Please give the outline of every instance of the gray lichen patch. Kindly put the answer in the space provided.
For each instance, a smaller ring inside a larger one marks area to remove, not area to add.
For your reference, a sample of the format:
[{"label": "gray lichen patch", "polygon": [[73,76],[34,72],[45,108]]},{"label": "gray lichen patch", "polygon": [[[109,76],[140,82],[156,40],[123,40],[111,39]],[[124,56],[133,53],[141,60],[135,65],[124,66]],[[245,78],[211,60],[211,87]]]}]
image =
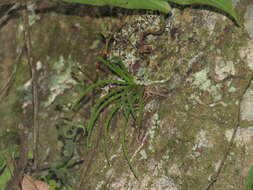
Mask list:
[{"label": "gray lichen patch", "polygon": [[[235,137],[235,142],[237,147],[239,148],[243,148],[245,149],[245,153],[241,163],[241,168],[239,169],[242,176],[246,177],[248,174],[249,168],[253,165],[253,161],[252,157],[253,153],[253,144],[252,140],[253,136],[253,128],[252,126],[248,126],[250,127],[240,128],[238,131]],[[225,134],[228,141],[231,139],[233,132],[233,130],[227,130]]]},{"label": "gray lichen patch", "polygon": [[[237,133],[235,138],[235,142],[237,145],[241,145],[250,143],[253,136],[253,127],[248,127],[244,128],[240,128]],[[225,135],[228,141],[230,141],[232,137],[233,132],[234,132],[232,128],[231,130],[227,130],[225,133]]]},{"label": "gray lichen patch", "polygon": [[234,63],[231,61],[224,62],[221,57],[217,57],[216,60],[215,69],[214,67],[215,76],[214,76],[216,81],[221,81],[228,77],[234,76],[235,74],[235,70]]},{"label": "gray lichen patch", "polygon": [[73,65],[78,63],[73,62],[73,61],[70,56],[67,60],[64,60],[63,56],[60,56],[58,61],[56,62],[52,65],[52,69],[55,73],[55,74],[51,76],[53,77],[46,79],[50,82],[46,84],[49,89],[49,95],[47,99],[48,99],[44,104],[45,107],[47,107],[51,104],[52,104],[56,97],[63,93],[66,89],[72,88],[76,83],[76,81],[72,78],[71,73]]},{"label": "gray lichen patch", "polygon": [[253,91],[250,89],[248,89],[243,97],[243,99],[241,105],[241,116],[242,120],[244,120],[253,121]]},{"label": "gray lichen patch", "polygon": [[244,24],[248,33],[251,38],[253,38],[253,5],[251,4],[247,6],[247,9],[244,15],[245,22]]},{"label": "gray lichen patch", "polygon": [[[175,182],[173,178],[162,174],[162,171],[160,167],[162,167],[161,163],[154,161],[156,160],[151,160],[147,163],[146,164],[147,166],[145,175],[141,178],[140,182],[136,181],[134,177],[134,176],[129,173],[124,173],[119,177],[117,179],[113,179],[113,180],[110,185],[110,189],[115,190],[135,189],[146,190],[146,189],[153,190],[179,190],[180,188]],[[110,172],[109,176],[110,176],[116,171],[110,170],[109,170]],[[101,188],[98,187],[102,185],[99,185],[95,188],[99,189]],[[105,182],[100,182],[103,183]]]},{"label": "gray lichen patch", "polygon": [[252,70],[253,70],[253,40],[249,40],[249,41],[246,46],[245,46],[241,48],[239,54],[240,52],[240,57],[243,59],[245,59],[245,61],[248,67]]}]

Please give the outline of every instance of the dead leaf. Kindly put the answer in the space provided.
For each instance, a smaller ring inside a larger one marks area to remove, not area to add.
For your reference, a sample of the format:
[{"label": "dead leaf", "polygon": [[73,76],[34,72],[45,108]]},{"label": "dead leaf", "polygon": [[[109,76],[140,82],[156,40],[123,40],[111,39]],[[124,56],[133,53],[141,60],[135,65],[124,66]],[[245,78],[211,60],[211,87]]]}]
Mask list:
[{"label": "dead leaf", "polygon": [[35,180],[31,177],[27,175],[24,175],[22,182],[22,190],[49,190],[50,186],[46,183],[42,181],[38,180]]}]

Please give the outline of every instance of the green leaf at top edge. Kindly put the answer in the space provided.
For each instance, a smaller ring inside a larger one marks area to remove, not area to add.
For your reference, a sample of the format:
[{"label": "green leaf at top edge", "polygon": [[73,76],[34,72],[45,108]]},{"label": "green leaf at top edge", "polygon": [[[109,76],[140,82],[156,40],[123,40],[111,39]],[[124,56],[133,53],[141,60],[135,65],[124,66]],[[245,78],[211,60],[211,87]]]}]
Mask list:
[{"label": "green leaf at top edge", "polygon": [[167,0],[62,0],[68,2],[85,4],[102,6],[106,5],[120,7],[130,9],[144,9],[158,11],[165,13],[167,13],[169,12],[171,8]]},{"label": "green leaf at top edge", "polygon": [[237,15],[234,9],[232,4],[232,0],[167,0],[170,2],[181,5],[189,5],[193,4],[204,5],[208,5],[219,9],[225,12],[231,16],[235,19],[238,24],[239,22],[239,20]]},{"label": "green leaf at top edge", "polygon": [[207,5],[218,8],[219,9],[227,13],[235,19],[238,24],[239,20],[237,15],[232,5],[232,0],[64,0],[62,1],[73,3],[78,3],[85,4],[102,6],[106,5],[120,7],[130,9],[143,9],[159,11],[167,14],[171,9],[169,3],[174,3],[180,5],[190,5],[192,4]]}]

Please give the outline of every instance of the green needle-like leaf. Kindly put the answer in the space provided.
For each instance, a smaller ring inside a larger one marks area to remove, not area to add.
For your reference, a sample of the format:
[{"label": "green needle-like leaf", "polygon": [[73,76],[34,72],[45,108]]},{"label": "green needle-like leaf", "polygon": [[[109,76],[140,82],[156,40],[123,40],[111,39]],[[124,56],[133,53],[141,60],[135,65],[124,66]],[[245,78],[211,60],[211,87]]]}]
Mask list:
[{"label": "green needle-like leaf", "polygon": [[112,71],[119,77],[123,80],[129,83],[130,84],[134,84],[134,82],[132,78],[119,67],[118,66],[103,59],[101,59],[99,60],[103,63]]},{"label": "green needle-like leaf", "polygon": [[82,92],[81,92],[79,96],[73,105],[74,105],[74,107],[78,105],[85,96],[94,89],[98,87],[104,86],[110,84],[126,85],[126,83],[122,81],[114,80],[110,80],[111,79],[107,80],[101,80],[97,82],[96,83],[91,85],[91,86],[87,88]]},{"label": "green needle-like leaf", "polygon": [[88,137],[88,145],[89,145],[91,134],[94,127],[96,121],[99,115],[103,110],[103,109],[107,107],[116,100],[120,98],[124,92],[125,90],[126,92],[129,87],[127,86],[125,87],[123,87],[114,91],[113,91],[102,98],[98,101],[92,110],[91,117],[87,125]]},{"label": "green needle-like leaf", "polygon": [[110,62],[115,65],[117,65],[122,72],[126,75],[127,75],[128,78],[132,81],[134,80],[133,76],[132,76],[125,66],[122,62],[122,60],[118,57],[114,57],[110,59]]},{"label": "green needle-like leaf", "polygon": [[122,111],[129,110],[129,112],[133,117],[134,119],[134,104],[133,93],[133,89],[134,89],[136,85],[131,85],[129,89],[129,91],[125,92],[122,97],[120,101],[120,105],[121,104],[123,109],[122,110]]},{"label": "green needle-like leaf", "polygon": [[120,109],[121,105],[119,102],[118,104],[114,105],[111,109],[106,119],[104,126],[104,144],[103,148],[107,162],[110,167],[110,163],[107,149],[107,144],[109,137],[108,132],[109,134],[109,128],[111,121],[113,117],[118,111]]},{"label": "green needle-like leaf", "polygon": [[126,111],[125,114],[125,124],[122,131],[124,132],[122,132],[123,134],[121,136],[121,143],[122,147],[123,155],[128,164],[128,165],[134,176],[138,181],[138,177],[134,169],[131,164],[130,160],[128,156],[128,153],[126,141],[126,129],[128,124],[130,112]]}]

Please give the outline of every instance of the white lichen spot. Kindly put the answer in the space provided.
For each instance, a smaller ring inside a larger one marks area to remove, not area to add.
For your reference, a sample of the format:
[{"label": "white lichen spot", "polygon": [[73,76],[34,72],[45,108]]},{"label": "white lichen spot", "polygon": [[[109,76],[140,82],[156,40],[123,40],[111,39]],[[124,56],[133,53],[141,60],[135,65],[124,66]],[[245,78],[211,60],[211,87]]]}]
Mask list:
[{"label": "white lichen spot", "polygon": [[201,10],[205,13],[203,13],[203,18],[205,22],[203,23],[205,23],[204,26],[205,27],[207,28],[210,34],[212,34],[216,25],[216,23],[220,20],[220,16],[222,16],[218,14],[210,11],[211,10]]},{"label": "white lichen spot", "polygon": [[140,181],[137,185],[134,186],[133,185],[131,190],[174,190],[180,190],[179,185],[177,185],[173,179],[164,174],[163,173],[165,165],[162,165],[161,162],[154,161],[152,158],[147,165],[148,171]]},{"label": "white lichen spot", "polygon": [[104,187],[102,186],[106,183],[104,181],[100,181],[100,183],[99,181],[95,189],[96,190],[100,190]]},{"label": "white lichen spot", "polygon": [[23,24],[19,24],[18,27],[18,33],[22,33],[24,30],[24,25]]},{"label": "white lichen spot", "polygon": [[149,144],[150,142],[150,144],[148,148],[151,152],[154,152],[155,151],[153,145],[155,134],[156,131],[159,126],[160,126],[161,122],[159,118],[159,117],[158,113],[155,113],[151,118],[151,128],[150,126],[148,132],[150,139]]},{"label": "white lichen spot", "polygon": [[117,190],[123,190],[126,185],[127,184],[128,184],[127,178],[128,180],[128,175],[127,173],[123,173],[123,174],[120,175],[122,176],[117,177],[117,179],[111,183],[110,188],[110,189]]},{"label": "white lichen spot", "polygon": [[[212,85],[212,83],[208,76],[209,70],[209,68],[204,68],[204,69],[198,72],[197,72],[193,75],[194,79],[193,83],[192,83],[194,87],[200,89],[202,91],[206,91],[210,93],[212,95],[215,102],[219,101],[222,97],[220,93],[219,93],[221,86],[221,84]],[[198,95],[194,94],[192,94],[191,98],[196,99],[198,99]]]},{"label": "white lichen spot", "polygon": [[173,180],[173,179],[166,176],[163,176],[155,180],[155,182],[151,185],[150,190],[178,190],[178,187]]},{"label": "white lichen spot", "polygon": [[27,91],[31,86],[32,84],[32,79],[30,79],[24,84],[23,88],[25,88],[23,89]]},{"label": "white lichen spot", "polygon": [[170,150],[168,149],[162,157],[163,160],[169,160],[170,158]]},{"label": "white lichen spot", "polygon": [[242,120],[253,121],[253,90],[249,89],[248,89],[245,94],[244,93],[243,99],[241,103],[241,118]]},{"label": "white lichen spot", "polygon": [[[249,127],[245,128],[239,128],[237,132],[234,140],[237,145],[246,144],[247,144],[252,141],[253,135],[253,127]],[[234,131],[234,129],[230,129],[225,132],[225,135],[227,139],[227,141],[230,141]]]},{"label": "white lichen spot", "polygon": [[28,9],[30,13],[29,16],[29,24],[30,26],[34,24],[35,22],[36,24],[36,20],[37,22],[40,18],[38,14],[36,14],[35,9],[36,6],[34,2],[33,4],[32,2],[28,4]]},{"label": "white lichen spot", "polygon": [[198,72],[197,72],[192,76],[194,76],[194,80],[193,85],[204,91],[209,89],[211,85],[211,80],[208,78],[209,68],[206,68],[202,70]]},{"label": "white lichen spot", "polygon": [[139,152],[141,156],[139,159],[140,160],[146,160],[147,158],[147,154],[145,150],[142,150]]},{"label": "white lichen spot", "polygon": [[64,90],[65,90],[72,87],[75,83],[76,85],[76,81],[72,79],[71,74],[71,66],[74,64],[70,56],[67,61],[68,63],[66,67],[65,66],[66,61],[64,60],[63,56],[60,56],[59,60],[55,63],[54,62],[53,68],[57,74],[58,75],[53,75],[50,81],[50,84],[48,84],[49,86],[50,94],[47,101],[45,102],[44,106],[46,107],[53,103],[56,97],[64,92]]},{"label": "white lichen spot", "polygon": [[22,91],[23,89],[26,93],[27,92],[25,97],[24,95],[24,100],[22,106],[23,111],[27,106],[32,104],[32,92],[31,94],[32,86],[32,79],[30,79],[22,86],[24,87],[18,89]]},{"label": "white lichen spot", "polygon": [[222,99],[222,95],[219,93],[219,89],[220,90],[222,85],[221,84],[217,84],[212,86],[211,87],[209,91],[213,96],[214,102],[216,102]]},{"label": "white lichen spot", "polygon": [[200,130],[200,131],[197,135],[195,142],[195,144],[192,149],[195,152],[191,155],[194,157],[198,157],[200,154],[200,152],[196,150],[199,150],[197,149],[208,148],[212,148],[213,146],[214,145],[210,142],[209,141],[206,136],[206,134],[207,132],[203,130]]},{"label": "white lichen spot", "polygon": [[234,8],[235,8],[240,1],[241,0],[232,0],[232,4]]},{"label": "white lichen spot", "polygon": [[36,69],[38,72],[41,68],[42,70],[42,65],[41,61],[37,61],[36,64]]},{"label": "white lichen spot", "polygon": [[169,174],[175,176],[181,176],[181,172],[178,165],[176,163],[172,164],[172,165],[169,169]]},{"label": "white lichen spot", "polygon": [[137,51],[132,51],[128,52],[125,56],[124,61],[123,59],[123,64],[124,62],[126,66],[136,63],[137,59],[136,54],[135,56],[136,52]]},{"label": "white lichen spot", "polygon": [[214,170],[216,173],[220,167],[220,166],[222,162],[220,159],[219,161],[215,163]]},{"label": "white lichen spot", "polygon": [[63,56],[60,56],[58,61],[57,62],[53,64],[52,69],[56,71],[58,75],[59,74],[64,70],[65,65],[65,61]]},{"label": "white lichen spot", "polygon": [[216,81],[220,81],[228,77],[229,76],[234,75],[235,73],[235,69],[234,65],[232,61],[228,61],[226,62],[222,61],[220,57],[219,56],[216,60],[218,59],[219,60],[216,64],[214,69],[215,75],[214,77]]},{"label": "white lichen spot", "polygon": [[248,46],[244,47],[239,51],[240,55],[241,58],[245,59],[246,63],[251,70],[253,70],[253,40],[251,40],[248,42]]},{"label": "white lichen spot", "polygon": [[152,112],[154,109],[155,111],[155,107],[156,109],[158,105],[157,99],[156,101],[155,99],[150,101],[145,105],[144,111],[145,109],[145,112]]},{"label": "white lichen spot", "polygon": [[105,174],[106,178],[110,178],[112,175],[113,177],[113,175],[115,172],[116,171],[112,168],[111,168],[106,172],[106,176]]},{"label": "white lichen spot", "polygon": [[203,130],[200,130],[199,134],[197,136],[196,143],[197,141],[196,145],[197,143],[198,147],[204,147],[209,148],[213,147],[213,144],[209,142],[207,138],[206,139],[206,134],[207,132]]},{"label": "white lichen spot", "polygon": [[179,186],[176,184],[172,178],[159,173],[157,168],[154,168],[152,165],[152,169],[148,168],[148,171],[146,175],[139,180],[141,181],[136,181],[133,176],[128,173],[124,173],[116,178],[112,182],[109,187],[109,189],[114,190],[163,190],[179,190]]},{"label": "white lichen spot", "polygon": [[228,89],[228,92],[232,93],[236,92],[236,88],[232,86]]}]

